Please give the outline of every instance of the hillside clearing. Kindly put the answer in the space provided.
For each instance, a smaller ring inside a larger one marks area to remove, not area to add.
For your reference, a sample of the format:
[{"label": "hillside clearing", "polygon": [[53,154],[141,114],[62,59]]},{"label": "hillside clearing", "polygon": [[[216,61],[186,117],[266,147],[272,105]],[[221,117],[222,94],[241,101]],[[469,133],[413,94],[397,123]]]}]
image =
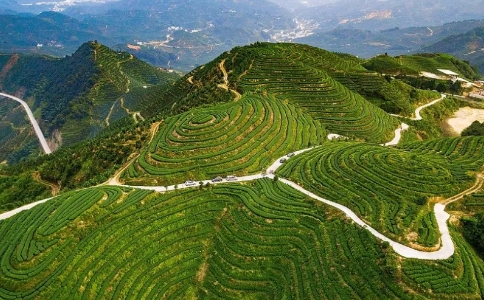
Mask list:
[{"label": "hillside clearing", "polygon": [[446,121],[453,129],[456,133],[461,134],[463,130],[470,126],[474,121],[484,122],[484,109],[479,109],[467,107],[463,107],[456,112],[452,118],[450,118]]}]

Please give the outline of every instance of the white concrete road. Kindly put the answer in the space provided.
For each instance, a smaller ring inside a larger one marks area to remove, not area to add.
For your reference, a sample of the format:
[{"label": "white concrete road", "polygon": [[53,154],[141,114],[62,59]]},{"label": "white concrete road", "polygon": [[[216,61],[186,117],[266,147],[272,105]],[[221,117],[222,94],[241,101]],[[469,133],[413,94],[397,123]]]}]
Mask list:
[{"label": "white concrete road", "polygon": [[[450,216],[445,211],[445,205],[441,204],[435,204],[434,211],[441,237],[441,247],[436,251],[430,252],[417,250],[392,240],[382,234],[367,224],[355,214],[352,210],[347,207],[332,201],[323,198],[313,193],[306,190],[302,187],[291,181],[281,178],[280,181],[294,188],[312,198],[343,211],[350,219],[360,226],[364,228],[380,240],[388,242],[395,252],[403,257],[410,258],[428,260],[439,260],[446,259],[452,256],[455,250],[453,242],[448,229],[447,222]],[[291,156],[286,155],[276,160],[267,170],[267,174],[257,174],[248,176],[240,177],[233,181],[228,181],[224,178],[223,182],[215,183],[210,180],[203,180],[201,184],[220,184],[230,182],[244,182],[256,180],[266,177],[273,179],[275,177],[273,173],[282,165],[281,159],[288,160],[297,155],[313,149],[314,147],[294,152]],[[53,198],[49,198],[16,209],[12,211],[0,214],[0,220],[8,218],[16,214],[21,211],[26,210]],[[119,185],[138,189],[151,190],[158,192],[175,191],[175,185],[166,187],[162,186],[137,186]],[[391,141],[384,144],[386,146],[397,145],[401,138],[401,132],[408,129],[408,125],[402,123],[401,127],[395,131],[395,138]],[[176,185],[176,189],[196,188],[200,185],[200,181],[196,181],[193,185],[188,186],[184,183]],[[416,113],[418,118],[421,109],[432,105],[445,98],[445,94],[443,97],[423,106]]]},{"label": "white concrete road", "polygon": [[28,116],[36,134],[43,149],[46,154],[50,154],[52,152],[48,145],[46,140],[33,114],[30,108],[26,102],[19,98],[8,94],[2,93],[0,91],[0,96],[6,97],[18,102],[22,105]]},{"label": "white concrete road", "polygon": [[[421,110],[428,107],[433,105],[443,100],[448,96],[444,94],[441,94],[441,98],[436,99],[431,102],[428,103],[419,107],[415,110],[415,117],[413,118],[408,118],[408,119],[416,121],[422,120],[423,119],[421,115],[420,114]],[[402,116],[394,114],[389,114],[393,116],[398,117],[407,118]]]}]

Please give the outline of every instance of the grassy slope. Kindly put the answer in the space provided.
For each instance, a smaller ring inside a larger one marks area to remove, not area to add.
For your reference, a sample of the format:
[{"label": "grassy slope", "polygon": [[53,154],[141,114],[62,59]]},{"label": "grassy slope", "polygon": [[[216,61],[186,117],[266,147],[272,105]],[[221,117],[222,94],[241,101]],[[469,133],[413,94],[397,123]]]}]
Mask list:
[{"label": "grassy slope", "polygon": [[[159,89],[151,95],[144,95],[150,98],[151,105],[142,110],[155,116],[157,112],[168,113],[180,113],[188,110],[192,107],[234,100],[234,94],[219,86],[227,84],[227,87],[242,94],[253,94],[272,95],[281,100],[286,100],[308,113],[333,132],[374,141],[382,141],[390,139],[397,124],[396,120],[386,114],[380,109],[371,104],[363,97],[347,88],[332,77],[330,72],[345,71],[365,72],[358,59],[354,57],[331,53],[320,49],[303,45],[258,43],[248,46],[235,48],[206,65],[200,67],[191,72],[173,86],[165,90]],[[225,82],[222,67],[227,71],[227,82]]]},{"label": "grassy slope", "polygon": [[[227,185],[162,194],[109,187],[96,188],[65,194],[58,199],[0,223],[0,232],[7,242],[1,244],[0,296],[4,298],[22,296],[70,298],[119,297],[160,297],[167,295],[184,298],[315,298],[319,299],[350,298],[413,298],[421,296],[434,299],[482,298],[484,264],[454,229],[453,234],[458,253],[446,261],[430,262],[399,258],[365,231],[346,221],[340,213],[321,205],[278,183],[263,180],[247,185]],[[282,153],[320,139],[322,132],[318,124],[318,113],[291,99],[298,82],[285,81],[282,90],[263,82],[264,89],[252,88],[248,79],[264,73],[264,68],[255,69],[257,57],[248,56],[250,48],[237,48],[212,63],[197,69],[169,88],[152,88],[156,95],[137,89],[134,98],[149,94],[159,102],[151,103],[152,113],[175,114],[203,104],[208,106],[166,118],[145,156],[158,155],[166,163],[186,155],[186,151],[204,152],[210,160],[219,155],[217,127],[227,123],[231,116],[238,120],[243,116],[255,115],[254,122],[238,127],[233,123],[235,142],[252,138],[251,134],[265,133],[277,142],[271,122],[278,112],[291,112],[294,121],[303,119],[315,129],[306,135],[291,135],[296,144],[269,148]],[[394,168],[413,171],[427,190],[451,194],[457,186],[449,183],[469,180],[468,171],[475,172],[482,164],[482,141],[464,142],[443,140],[436,144],[417,143],[404,146],[404,151],[363,144],[329,143],[314,153],[335,158],[337,168],[353,172],[350,166],[356,163],[361,170],[376,174],[385,184],[370,183],[381,197],[411,196],[414,202],[430,194],[403,175],[396,179],[404,181],[397,194],[385,188]],[[134,131],[124,128],[98,139],[40,160],[36,165],[49,180],[64,180],[73,187],[99,182],[116,168],[112,158],[125,162],[129,154],[139,151],[148,138],[148,122]],[[312,50],[329,59],[297,60],[299,45],[279,45],[279,50],[287,55],[291,72],[278,68],[272,69],[289,75],[310,74],[305,87],[321,89],[323,79],[331,83],[330,87],[345,92],[330,95],[350,95],[350,99],[361,99],[330,76],[326,69],[333,65],[346,70],[362,71],[357,60],[346,60],[336,63],[343,56]],[[229,74],[229,88],[250,93],[235,103],[212,105],[233,100],[234,94],[218,86],[225,81],[219,66],[223,59]],[[413,222],[427,229],[424,244],[435,240],[431,216],[408,210],[408,214],[418,216]],[[259,171],[261,164],[257,159],[270,160],[270,156],[257,148],[249,148],[252,154],[241,159],[255,157],[256,163],[247,163],[239,172]],[[387,207],[381,200],[380,215],[388,218],[392,230],[398,226],[399,202]],[[315,165],[333,161],[316,161],[317,155],[291,159],[286,168],[299,162]],[[363,101],[354,100],[365,108],[364,113],[380,115],[380,111]],[[181,143],[187,148],[170,153],[163,148]],[[207,162],[205,158],[195,157],[192,161],[179,161],[187,165]],[[211,175],[212,166],[193,175]],[[409,201],[401,207],[413,209],[420,207]],[[107,163],[102,175],[94,168]],[[339,192],[352,186],[347,184],[332,192]],[[88,174],[96,174],[101,177],[89,180]],[[448,153],[442,157],[428,152]],[[319,120],[328,122],[320,113]],[[362,178],[350,173],[351,178]],[[316,173],[314,180],[321,180]]]},{"label": "grassy slope", "polygon": [[427,246],[434,246],[438,241],[438,233],[432,210],[431,200],[435,197],[446,198],[459,193],[474,182],[474,178],[465,173],[484,162],[478,149],[472,158],[478,160],[474,163],[461,165],[460,160],[450,161],[429,153],[406,151],[359,143],[335,142],[308,152],[287,163],[280,172],[281,176],[291,178],[312,191],[349,207],[363,218],[370,224],[386,234],[397,239],[405,238],[410,232],[418,233],[411,240]]},{"label": "grassy slope", "polygon": [[410,56],[405,55],[394,57],[383,55],[377,56],[365,62],[364,66],[370,70],[376,71],[380,73],[396,75],[409,75],[418,76],[423,71],[438,74],[442,73],[437,69],[448,69],[461,75],[461,77],[472,80],[481,76],[469,64],[450,55],[446,54],[426,53],[421,54],[409,55]]},{"label": "grassy slope", "polygon": [[110,187],[97,188],[71,193],[0,223],[0,231],[6,242],[1,244],[0,294],[2,298],[26,297],[55,298],[91,298],[102,297],[127,298],[154,298],[165,297],[211,299],[271,298],[304,299],[364,298],[413,299],[419,294],[424,297],[439,299],[458,297],[480,298],[483,263],[457,235],[458,253],[451,259],[437,263],[411,260],[400,260],[387,248],[364,230],[346,221],[340,213],[311,200],[281,184],[263,180],[250,185],[225,185],[202,190],[194,189],[162,195],[151,192]]},{"label": "grassy slope", "polygon": [[232,174],[243,175],[257,173],[267,169],[274,160],[290,152],[321,144],[326,140],[326,132],[320,123],[293,106],[271,97],[253,96],[245,96],[239,101],[207,108],[200,108],[168,118],[162,124],[153,140],[137,160],[129,167],[123,176],[128,184],[141,184],[167,185],[180,183],[187,179],[208,179],[220,175],[224,176]]},{"label": "grassy slope", "polygon": [[[18,94],[23,98],[27,100],[37,116],[46,135],[50,135],[54,129],[60,129],[63,145],[71,145],[93,136],[108,124],[104,121],[109,115],[108,122],[113,122],[127,115],[127,110],[121,107],[121,97],[131,89],[144,86],[163,85],[174,81],[177,76],[165,73],[141,61],[126,52],[118,53],[98,43],[89,42],[82,45],[73,55],[60,59],[43,56],[25,55],[1,55],[0,64],[2,71],[0,75],[0,84],[3,90],[12,94]],[[15,161],[24,154],[22,151],[34,137],[14,143],[0,155],[0,160],[5,159],[7,154],[11,154],[14,150],[21,152],[16,155],[11,155],[10,160]],[[3,117],[2,124],[16,123],[23,120],[23,115]],[[124,103],[124,106],[132,111],[137,111],[143,100],[137,98],[138,102]],[[12,137],[3,137],[2,144],[11,144]],[[27,124],[20,124],[24,129]]]}]

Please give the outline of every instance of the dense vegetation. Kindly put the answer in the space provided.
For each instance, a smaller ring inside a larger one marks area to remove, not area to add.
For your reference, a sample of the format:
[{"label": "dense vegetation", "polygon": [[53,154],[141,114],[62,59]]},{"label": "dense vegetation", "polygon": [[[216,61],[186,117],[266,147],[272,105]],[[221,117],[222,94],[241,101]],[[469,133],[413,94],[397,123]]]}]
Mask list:
[{"label": "dense vegetation", "polygon": [[484,136],[484,124],[479,122],[480,121],[474,121],[468,128],[464,129],[464,130],[461,134],[461,136]]},{"label": "dense vegetation", "polygon": [[420,154],[416,155],[411,152],[358,143],[337,142],[329,143],[290,160],[279,172],[281,176],[290,178],[304,187],[328,199],[342,204],[349,207],[371,225],[386,234],[396,238],[411,234],[414,239],[407,242],[417,242],[426,246],[434,246],[438,240],[435,221],[431,212],[432,206],[427,204],[431,197],[447,197],[456,194],[470,183],[472,179],[456,164],[455,166],[437,156]]},{"label": "dense vegetation", "polygon": [[184,179],[209,179],[219,175],[224,176],[233,174],[244,175],[262,172],[277,158],[293,151],[321,144],[327,137],[325,131],[321,124],[291,105],[270,97],[244,96],[239,101],[208,108],[193,109],[189,112],[165,119],[153,140],[141,155],[125,172],[123,176],[129,184],[145,183],[159,185],[178,184]]},{"label": "dense vegetation", "polygon": [[442,74],[438,69],[445,69],[453,71],[470,80],[478,79],[481,77],[476,70],[471,67],[468,63],[447,54],[425,53],[419,53],[421,54],[409,55],[404,55],[393,57],[386,55],[380,55],[373,58],[364,63],[364,65],[367,69],[379,72],[379,73],[397,75],[409,75],[418,76],[423,71],[430,72],[436,74]]},{"label": "dense vegetation", "polygon": [[[473,245],[481,256],[484,257],[484,213],[480,213],[471,218],[467,218],[463,220],[463,234],[465,238],[469,241],[469,243]],[[482,198],[483,194],[477,195]]]},{"label": "dense vegetation", "polygon": [[286,100],[301,108],[324,125],[329,131],[348,136],[352,136],[372,141],[383,141],[391,139],[393,132],[397,125],[396,120],[370,103],[359,94],[355,93],[331,76],[336,72],[357,71],[364,72],[364,68],[359,65],[360,61],[355,57],[351,58],[304,45],[288,44],[273,44],[260,43],[249,47],[237,48],[225,55],[225,61],[226,67],[229,71],[229,81],[234,87],[246,92],[260,93],[264,91],[275,95],[282,100]]},{"label": "dense vegetation", "polygon": [[125,118],[111,125],[98,136],[88,141],[73,146],[60,149],[52,154],[10,166],[3,166],[0,170],[0,184],[2,188],[0,195],[0,211],[9,210],[45,197],[50,192],[52,185],[62,192],[77,188],[100,184],[106,180],[134,153],[140,150],[149,137],[149,124],[140,124],[134,126],[132,118]]},{"label": "dense vegetation", "polygon": [[0,175],[0,212],[11,210],[22,205],[23,204],[33,202],[41,198],[46,198],[51,196],[51,190],[40,182],[35,181],[34,174],[23,173],[25,174],[11,175]]},{"label": "dense vegetation", "polygon": [[[445,138],[414,142],[419,139],[439,136],[435,124],[458,105],[454,99],[444,100],[424,111],[422,121],[405,120],[412,128],[404,137],[404,144],[391,148],[358,141],[325,141],[328,130],[371,142],[387,142],[400,122],[377,107],[390,102],[399,113],[410,115],[414,107],[439,95],[414,89],[401,81],[376,74],[365,69],[358,58],[300,45],[263,43],[235,49],[196,69],[172,85],[159,85],[158,72],[144,73],[129,54],[112,52],[94,43],[94,58],[107,58],[100,68],[104,74],[89,91],[89,98],[115,99],[110,108],[112,114],[121,117],[117,109],[136,104],[146,121],[131,116],[111,124],[96,138],[33,160],[0,168],[0,211],[16,207],[60,190],[61,196],[0,222],[0,299],[52,298],[65,299],[137,298],[228,299],[421,299],[480,299],[484,293],[484,263],[452,224],[451,231],[457,250],[451,258],[440,261],[423,261],[399,257],[384,243],[334,209],[309,198],[277,180],[261,179],[246,183],[207,185],[161,193],[124,186],[97,186],[125,166],[121,179],[130,184],[159,185],[179,184],[188,179],[199,180],[217,176],[254,174],[265,170],[278,157],[303,148],[320,146],[285,161],[277,175],[289,178],[311,191],[348,207],[385,235],[403,243],[432,248],[440,241],[432,209],[434,203],[456,194],[473,184],[484,163],[484,137]],[[466,209],[479,202],[479,192],[465,198]],[[92,112],[100,117],[109,105],[101,104]],[[5,137],[12,134],[6,125]]]},{"label": "dense vegetation", "polygon": [[[80,144],[50,157],[46,157],[1,171],[5,175],[18,176],[24,172],[23,179],[30,178],[34,172],[39,172],[41,179],[63,190],[100,183],[113,173],[117,166],[131,155],[139,154],[149,130],[149,122],[156,124],[163,119],[158,136],[161,147],[152,144],[125,173],[125,179],[139,183],[179,183],[178,174],[183,178],[209,178],[215,174],[246,174],[262,171],[273,158],[294,150],[321,143],[324,132],[321,128],[316,135],[308,134],[299,125],[297,131],[305,134],[293,136],[294,132],[279,132],[277,137],[286,137],[285,144],[279,149],[276,143],[263,146],[274,151],[268,151],[249,143],[235,156],[239,158],[238,164],[217,156],[220,146],[208,147],[205,143],[216,136],[210,129],[211,123],[202,116],[195,127],[188,127],[188,132],[196,127],[197,134],[207,134],[207,139],[195,144],[190,136],[190,150],[167,153],[162,146],[173,133],[165,132],[172,125],[183,126],[183,117],[194,118],[187,112],[196,107],[205,107],[194,114],[207,115],[231,107],[244,108],[243,114],[258,112],[249,120],[258,122],[262,131],[269,130],[268,136],[275,137],[272,118],[267,119],[269,111],[280,115],[280,120],[292,128],[294,123],[317,124],[317,128],[330,127],[328,131],[371,141],[386,142],[393,138],[393,132],[399,122],[370,103],[404,115],[410,115],[414,107],[438,95],[432,92],[417,90],[398,80],[393,80],[365,70],[360,59],[351,55],[329,52],[304,45],[259,43],[244,47],[237,47],[209,63],[199,67],[171,85],[156,84],[166,75],[142,64],[129,54],[114,52],[97,43],[85,44],[82,49],[97,61],[100,74],[88,94],[99,103],[89,112],[106,123],[104,116],[109,109],[110,121],[126,116],[126,108],[138,107],[142,116],[151,118],[137,130],[126,125],[121,132],[115,130],[86,144]],[[424,112],[426,120],[413,122],[406,120],[413,128],[403,137],[407,141],[442,136],[438,121],[457,107],[453,101],[446,101]],[[18,123],[5,123],[5,136],[22,140],[31,132],[26,130],[16,136],[13,131],[24,117],[24,112],[9,101],[4,112],[13,112]],[[36,152],[38,143],[34,140],[10,154],[12,162]],[[80,121],[64,127],[63,136],[74,136],[89,129],[89,124]],[[254,135],[249,125],[244,132],[218,133],[230,139],[246,139]],[[190,163],[173,164],[177,159],[186,158],[187,153],[193,158]],[[238,92],[247,100],[240,100],[238,104],[230,103],[239,97]],[[32,201],[16,199],[14,206]],[[82,112],[82,101],[73,106]],[[207,173],[207,165],[219,167]],[[292,117],[289,121],[282,118],[284,114]],[[168,161],[171,166],[160,172],[160,167],[165,168]],[[170,176],[161,177],[152,175],[160,173]],[[184,135],[185,129],[180,126],[179,131]],[[0,144],[2,149],[12,144]],[[150,164],[150,173],[144,168]],[[288,141],[297,141],[292,146]],[[5,63],[11,58],[4,58]]]},{"label": "dense vegetation", "polygon": [[[92,137],[109,124],[137,110],[143,102],[141,97],[129,103],[122,98],[130,89],[148,87],[154,85],[163,85],[174,81],[177,76],[165,73],[139,60],[126,52],[116,52],[96,42],[84,43],[73,55],[61,59],[44,56],[28,55],[0,55],[0,67],[2,71],[0,77],[0,86],[4,92],[19,95],[27,101],[39,120],[44,133],[48,137],[57,129],[60,133],[58,138],[64,146],[72,145],[85,139]],[[1,137],[2,145],[9,145],[0,156],[0,160],[8,159],[10,163],[17,162],[30,152],[29,143],[36,137],[28,134],[28,139],[19,140],[14,136],[6,135]],[[18,109],[18,113],[3,115],[0,124],[7,127],[12,123],[21,126],[12,130],[20,135],[24,134],[24,128],[31,125],[25,123],[25,113]],[[0,110],[6,112],[11,110],[11,105],[8,100],[0,103]]]},{"label": "dense vegetation", "polygon": [[283,184],[264,179],[249,185],[224,185],[202,190],[194,189],[165,194],[158,194],[147,191],[113,187],[94,188],[64,195],[43,205],[0,222],[1,242],[0,295],[3,299],[30,298],[132,298],[157,298],[162,297],[228,299],[254,298],[261,299],[312,299],[359,298],[414,299],[419,292],[425,297],[444,299],[455,297],[480,297],[483,265],[461,239],[457,237],[458,253],[450,259],[438,263],[410,260],[399,260],[387,246],[378,241],[366,231],[346,221],[342,214],[306,198]]},{"label": "dense vegetation", "polygon": [[402,121],[410,125],[410,128],[404,133],[402,143],[432,139],[451,136],[455,136],[455,134],[445,121],[445,120],[449,118],[459,109],[460,105],[458,98],[449,96],[443,100],[421,111],[422,120],[415,120],[403,119]]},{"label": "dense vegetation", "polygon": [[437,155],[452,163],[451,171],[456,174],[461,174],[462,178],[465,178],[469,172],[473,173],[479,171],[484,164],[484,137],[460,137],[458,138],[448,138],[432,139],[428,141],[416,142],[404,144],[397,147],[403,149],[401,150],[410,151],[417,155],[425,155],[430,154]]},{"label": "dense vegetation", "polygon": [[[409,116],[418,105],[439,97],[438,93],[416,89],[399,80],[377,74],[364,68],[361,60],[354,56],[330,52],[305,45],[285,44],[256,43],[249,46],[235,48],[209,63],[194,70],[170,87],[153,88],[149,91],[136,91],[149,104],[141,110],[143,115],[154,116],[159,113],[170,114],[184,112],[195,106],[209,105],[234,100],[234,91],[243,94],[252,94],[273,95],[282,101],[286,101],[300,108],[322,123],[329,131],[367,140],[382,142],[390,140],[398,123],[378,107],[382,108],[388,112]],[[223,73],[222,68],[226,70],[227,78]]]}]

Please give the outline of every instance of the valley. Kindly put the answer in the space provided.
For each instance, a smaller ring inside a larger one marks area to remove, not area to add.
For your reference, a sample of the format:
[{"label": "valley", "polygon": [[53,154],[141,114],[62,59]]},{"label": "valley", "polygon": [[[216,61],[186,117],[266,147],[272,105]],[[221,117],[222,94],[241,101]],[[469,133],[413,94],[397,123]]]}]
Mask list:
[{"label": "valley", "polygon": [[48,154],[52,153],[51,149],[50,149],[40,128],[30,108],[26,102],[17,97],[3,93],[0,93],[0,96],[6,97],[18,102],[21,104],[28,116],[29,120],[31,123],[38,138],[43,150],[46,153],[44,154]]}]

